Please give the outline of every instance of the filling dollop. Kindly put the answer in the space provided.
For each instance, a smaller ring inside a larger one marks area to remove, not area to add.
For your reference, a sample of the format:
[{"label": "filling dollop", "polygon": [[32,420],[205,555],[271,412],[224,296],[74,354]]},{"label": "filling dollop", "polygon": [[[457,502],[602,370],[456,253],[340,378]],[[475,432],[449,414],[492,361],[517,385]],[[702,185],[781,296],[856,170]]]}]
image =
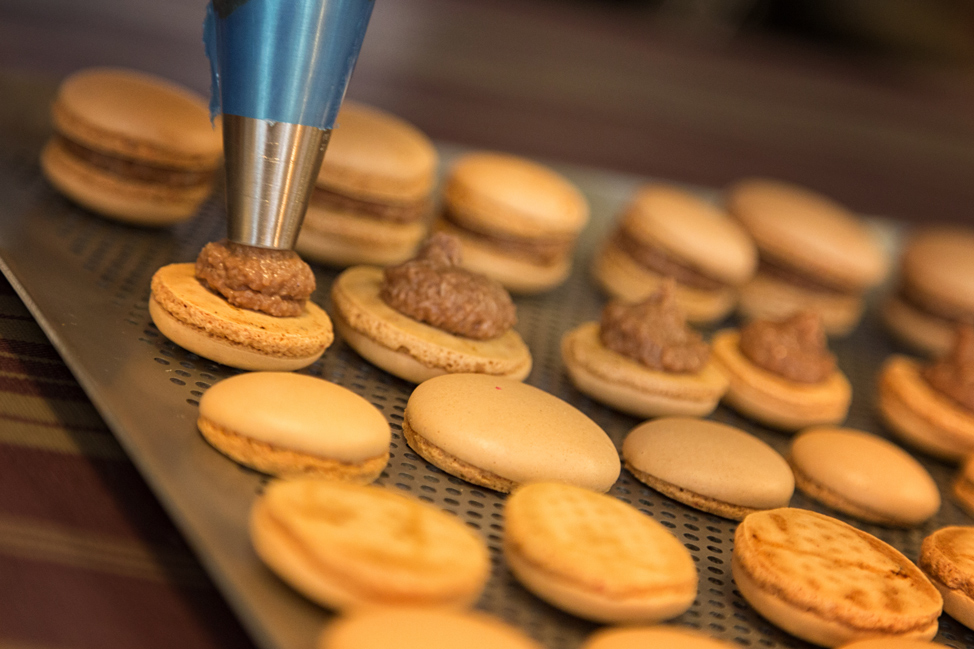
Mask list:
[{"label": "filling dollop", "polygon": [[196,261],[195,272],[197,278],[207,287],[223,296],[233,305],[266,313],[275,316],[296,316],[301,314],[308,299],[316,287],[315,277],[309,266],[293,251],[259,248],[223,240],[218,242],[212,242],[203,247]]},{"label": "filling dollop", "polygon": [[836,370],[836,357],[828,350],[826,337],[820,316],[810,311],[801,311],[782,321],[755,320],[741,329],[739,347],[743,355],[756,365],[767,371],[792,381],[811,384],[823,382]]},{"label": "filling dollop", "polygon": [[515,307],[508,292],[496,281],[460,267],[461,245],[456,237],[441,232],[433,235],[422,247],[414,259],[385,269],[380,297],[386,304],[409,317],[456,335],[481,340],[497,338],[511,329],[516,322]]},{"label": "filling dollop", "polygon": [[705,366],[709,358],[709,345],[703,340],[701,335],[687,326],[685,316],[676,301],[674,280],[668,278],[656,292],[640,303],[631,304],[620,301],[612,301],[603,309],[600,327],[600,340],[605,347],[630,358],[654,370],[675,373],[697,373]]},{"label": "filling dollop", "polygon": [[948,397],[968,411],[974,412],[974,326],[964,325],[957,328],[953,347],[950,352],[936,362],[923,369],[921,373],[923,377],[932,388]]}]

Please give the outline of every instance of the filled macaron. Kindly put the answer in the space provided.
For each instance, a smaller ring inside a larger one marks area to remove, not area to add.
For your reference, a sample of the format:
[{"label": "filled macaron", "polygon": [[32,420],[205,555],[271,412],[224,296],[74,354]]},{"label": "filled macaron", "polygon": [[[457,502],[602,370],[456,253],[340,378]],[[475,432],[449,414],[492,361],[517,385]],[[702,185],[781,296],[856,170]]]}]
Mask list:
[{"label": "filled macaron", "polygon": [[858,324],[864,309],[864,294],[883,280],[887,271],[887,258],[878,240],[861,219],[833,200],[804,188],[777,181],[756,179],[739,182],[727,190],[725,200],[727,211],[740,222],[756,242],[760,261],[756,275],[741,291],[739,310],[743,317],[781,319],[801,309],[818,313],[829,335],[846,335]]},{"label": "filled macaron", "polygon": [[339,267],[358,264],[388,265],[404,261],[412,255],[427,232],[433,204],[432,195],[436,180],[438,154],[427,136],[406,121],[379,109],[346,100],[339,112],[295,248],[308,259]]},{"label": "filled macaron", "polygon": [[638,302],[655,292],[665,276],[676,280],[676,298],[690,322],[714,322],[726,316],[736,305],[738,288],[753,276],[757,263],[757,249],[744,229],[719,208],[690,192],[669,185],[648,185],[639,189],[619,218],[618,222],[593,261],[592,272],[603,290],[611,296],[631,302]]},{"label": "filled macaron", "polygon": [[189,219],[211,193],[222,155],[222,137],[219,127],[212,124],[206,101],[195,93],[167,80],[133,70],[94,68],[75,73],[62,82],[52,108],[54,134],[41,153],[41,168],[48,181],[60,192],[83,207],[109,218],[140,225],[161,226]]},{"label": "filled macaron", "polygon": [[571,271],[576,240],[589,219],[589,207],[586,199],[570,181],[547,167],[523,158],[501,153],[478,152],[465,155],[453,164],[445,184],[441,215],[433,227],[459,237],[464,247],[464,267],[497,280],[512,292],[529,294],[546,291],[562,283]]}]

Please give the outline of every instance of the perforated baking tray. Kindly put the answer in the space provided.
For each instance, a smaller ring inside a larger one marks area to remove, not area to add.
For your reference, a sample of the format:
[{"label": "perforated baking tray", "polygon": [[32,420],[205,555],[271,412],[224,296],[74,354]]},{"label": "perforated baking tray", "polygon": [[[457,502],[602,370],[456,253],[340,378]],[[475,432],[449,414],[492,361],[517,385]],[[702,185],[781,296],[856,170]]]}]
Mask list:
[{"label": "perforated baking tray", "polygon": [[[36,161],[44,130],[27,131],[9,120],[0,125],[0,141],[11,143],[0,155],[0,266],[200,557],[258,644],[268,649],[307,649],[329,615],[290,590],[260,563],[249,546],[245,523],[250,505],[266,479],[225,459],[202,440],[195,428],[198,399],[209,386],[236,371],[195,356],[167,341],[153,326],[147,312],[149,278],[164,263],[191,261],[205,242],[224,236],[224,214],[219,199],[208,202],[193,221],[159,232],[118,225],[89,214],[56,194],[41,178]],[[339,340],[306,372],[340,383],[363,395],[383,411],[394,429],[390,464],[377,483],[412,494],[454,514],[485,537],[493,559],[492,579],[477,606],[521,627],[550,649],[574,649],[595,626],[554,609],[519,587],[502,561],[503,496],[445,474],[414,454],[403,441],[399,422],[412,386],[367,364]],[[621,206],[642,179],[582,168],[557,167],[580,186],[591,202],[593,218],[580,243],[575,270],[566,285],[545,296],[518,299],[519,330],[534,354],[535,365],[528,382],[574,404],[602,426],[617,444],[638,421],[598,404],[576,392],[565,377],[558,354],[560,334],[582,321],[596,319],[604,302],[586,273],[593,251]],[[625,471],[610,492],[666,525],[690,550],[700,573],[700,592],[692,608],[674,622],[741,645],[773,648],[809,646],[766,623],[741,598],[730,575],[730,560],[735,523],[685,507],[647,488]],[[871,311],[853,337],[833,343],[841,365],[855,387],[848,425],[883,434],[873,410],[874,375],[882,359],[894,350]],[[952,467],[920,457],[945,494],[943,509],[932,521],[914,530],[892,530],[837,516],[888,541],[915,560],[923,536],[944,525],[973,523],[946,495]],[[783,453],[790,440],[720,408],[713,418],[748,429]],[[974,647],[974,634],[944,615],[938,640],[953,647]],[[317,267],[318,290],[314,300],[330,310],[327,294],[335,272]],[[791,504],[834,515],[797,493]],[[443,146],[447,163],[460,149]]]}]

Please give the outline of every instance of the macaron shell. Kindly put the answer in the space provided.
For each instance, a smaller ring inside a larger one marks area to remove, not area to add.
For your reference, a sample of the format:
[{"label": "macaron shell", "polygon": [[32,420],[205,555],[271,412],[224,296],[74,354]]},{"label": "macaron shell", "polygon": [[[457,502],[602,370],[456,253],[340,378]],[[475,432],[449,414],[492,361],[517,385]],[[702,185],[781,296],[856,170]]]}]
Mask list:
[{"label": "macaron shell", "polygon": [[606,433],[593,421],[569,404],[537,388],[513,380],[477,374],[452,374],[431,379],[417,386],[407,404],[404,414],[414,432],[456,458],[520,484],[540,480],[560,481],[602,492],[607,491],[619,476],[620,468],[618,452]]},{"label": "macaron shell", "polygon": [[701,633],[684,628],[661,626],[652,626],[640,627],[616,627],[599,630],[586,640],[580,649],[645,649],[649,647],[658,647],[668,649],[731,649],[736,646],[707,636]]},{"label": "macaron shell", "polygon": [[391,438],[390,427],[381,412],[364,398],[346,388],[315,377],[285,372],[252,372],[231,377],[220,382],[208,389],[201,398],[199,408],[200,417],[240,435],[276,446],[349,462],[360,462],[387,452]]},{"label": "macaron shell", "polygon": [[589,210],[587,201],[578,189],[565,178],[544,166],[526,159],[506,154],[485,152],[475,152],[461,157],[452,167],[444,191],[445,204],[459,221],[470,223],[476,229],[516,236],[531,237],[544,235],[577,234],[588,222]]},{"label": "macaron shell", "polygon": [[752,276],[757,264],[757,251],[753,242],[745,230],[725,213],[705,200],[677,187],[665,185],[649,185],[641,188],[633,198],[623,216],[621,226],[642,244],[658,246],[680,261],[712,278],[733,285],[741,284]]},{"label": "macaron shell", "polygon": [[763,441],[739,429],[715,422],[698,419],[673,417],[658,419],[639,425],[628,434],[623,444],[622,452],[627,464],[686,490],[732,504],[758,509],[768,509],[787,505],[794,490],[793,474],[785,459]]},{"label": "macaron shell", "polygon": [[726,203],[728,211],[740,221],[755,240],[761,254],[807,272],[812,276],[849,284],[850,288],[865,289],[879,283],[886,274],[888,261],[876,237],[856,216],[832,200],[806,189],[778,181],[756,179],[739,182],[727,190]]},{"label": "macaron shell", "polygon": [[432,192],[436,178],[438,155],[429,138],[415,127],[402,119],[379,109],[352,101],[345,100],[338,114],[318,177],[317,184],[349,196],[386,202],[403,203],[422,199]]},{"label": "macaron shell", "polygon": [[902,259],[901,278],[917,292],[934,301],[956,306],[963,310],[974,313],[974,230],[958,227],[938,227],[915,234],[908,242]]},{"label": "macaron shell", "polygon": [[942,649],[944,645],[930,641],[905,638],[872,638],[870,639],[855,641],[851,643],[842,645],[840,649],[925,649],[938,648]]},{"label": "macaron shell", "polygon": [[915,459],[903,450],[880,437],[854,429],[838,428],[812,428],[802,432],[792,442],[789,459],[796,469],[814,482],[878,516],[909,524],[918,524],[938,512],[941,502],[939,491],[931,476]]},{"label": "macaron shell", "polygon": [[94,68],[81,71],[67,78],[61,85],[52,110],[55,129],[71,139],[89,148],[138,160],[190,169],[215,168],[222,153],[222,133],[211,122],[206,100],[191,91],[162,78],[131,70],[104,68]]}]

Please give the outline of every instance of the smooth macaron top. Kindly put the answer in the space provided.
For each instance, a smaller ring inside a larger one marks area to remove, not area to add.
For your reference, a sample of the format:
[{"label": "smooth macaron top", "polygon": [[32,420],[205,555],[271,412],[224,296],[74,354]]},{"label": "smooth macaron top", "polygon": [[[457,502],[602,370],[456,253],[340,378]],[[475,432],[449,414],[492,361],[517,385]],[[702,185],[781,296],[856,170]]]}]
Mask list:
[{"label": "smooth macaron top", "polygon": [[734,645],[711,638],[699,632],[687,629],[659,625],[661,626],[638,626],[605,628],[595,633],[582,645],[582,649],[645,649],[649,647],[656,647],[668,649],[731,649]]},{"label": "smooth macaron top", "polygon": [[513,155],[488,152],[477,152],[465,155],[458,159],[451,169],[444,191],[444,199],[453,216],[460,224],[494,233],[528,237],[551,235],[576,235],[588,222],[589,210],[587,201],[577,188],[565,178],[545,166]]},{"label": "smooth macaron top", "polygon": [[757,253],[754,243],[741,225],[715,206],[690,192],[669,185],[648,185],[639,189],[629,204],[622,222],[626,232],[642,244],[659,247],[676,258],[714,278],[733,285],[742,284],[753,275],[757,262]]},{"label": "smooth macaron top", "polygon": [[207,390],[200,399],[199,417],[232,433],[275,446],[348,462],[358,462],[388,453],[391,436],[390,427],[381,412],[364,398],[341,386],[315,377],[287,372],[251,372],[234,376],[219,382]]},{"label": "smooth macaron top", "polygon": [[864,289],[880,283],[887,272],[888,260],[877,239],[856,216],[833,200],[804,188],[774,180],[755,179],[738,182],[727,190],[725,201],[728,212],[740,221],[755,240],[762,255],[808,273],[817,278],[824,278],[857,289]]},{"label": "smooth macaron top", "polygon": [[793,440],[789,458],[794,468],[819,485],[870,511],[887,515],[898,520],[922,522],[938,511],[941,501],[939,491],[933,479],[922,465],[910,455],[887,440],[865,432],[847,428],[818,427],[805,430]]},{"label": "smooth macaron top", "polygon": [[395,202],[411,202],[425,198],[432,192],[436,178],[438,155],[430,139],[410,123],[382,110],[346,100],[338,114],[317,180],[317,185],[356,198]]},{"label": "smooth macaron top", "polygon": [[602,492],[608,490],[618,477],[620,470],[619,453],[602,428],[573,406],[544,391],[518,381],[479,374],[449,374],[424,381],[413,391],[405,410],[405,417],[413,432],[456,458],[519,484],[541,480],[563,482]]},{"label": "smooth macaron top", "polygon": [[903,280],[909,284],[910,288],[936,301],[974,311],[974,230],[958,227],[937,227],[920,232],[910,237],[903,255],[901,271]]},{"label": "smooth macaron top", "polygon": [[681,417],[666,417],[643,423],[632,430],[624,440],[622,452],[627,464],[638,470],[693,493],[735,505],[758,509],[786,506],[794,490],[793,473],[785,459],[766,443],[737,428],[709,420]]},{"label": "smooth macaron top", "polygon": [[318,649],[442,649],[540,649],[539,645],[519,630],[483,613],[430,609],[396,607],[367,610],[339,618],[326,627],[318,644]]},{"label": "smooth macaron top", "polygon": [[54,128],[67,138],[90,149],[147,163],[183,169],[207,169],[216,167],[222,154],[222,135],[220,129],[213,126],[206,100],[191,91],[167,80],[136,71],[106,68],[94,68],[80,71],[66,78],[61,84],[52,109]]}]

